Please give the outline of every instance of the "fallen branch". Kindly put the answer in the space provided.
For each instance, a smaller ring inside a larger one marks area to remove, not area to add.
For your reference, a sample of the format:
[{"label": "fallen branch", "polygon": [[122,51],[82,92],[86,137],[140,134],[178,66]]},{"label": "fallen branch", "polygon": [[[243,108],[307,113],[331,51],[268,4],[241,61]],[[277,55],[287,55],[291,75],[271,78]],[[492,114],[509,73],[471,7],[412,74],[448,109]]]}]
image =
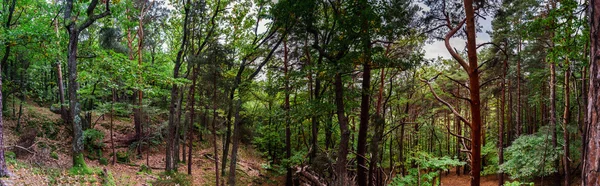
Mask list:
[{"label": "fallen branch", "polygon": [[296,174],[301,176],[307,179],[313,184],[310,185],[325,186],[327,185],[323,183],[322,183],[318,177],[312,174],[305,170],[306,168],[306,166],[302,166],[304,167],[297,167]]}]

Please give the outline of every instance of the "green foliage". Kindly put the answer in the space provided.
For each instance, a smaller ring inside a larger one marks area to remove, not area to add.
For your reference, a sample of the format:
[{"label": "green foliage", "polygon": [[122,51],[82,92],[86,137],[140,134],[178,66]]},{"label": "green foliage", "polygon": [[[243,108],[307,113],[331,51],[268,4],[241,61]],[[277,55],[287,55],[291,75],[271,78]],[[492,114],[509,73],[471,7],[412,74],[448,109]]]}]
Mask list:
[{"label": "green foliage", "polygon": [[465,162],[461,162],[458,160],[447,157],[436,157],[428,153],[424,152],[415,152],[409,157],[409,161],[414,162],[417,166],[417,168],[410,168],[408,171],[409,174],[403,177],[402,178],[399,174],[395,177],[394,177],[389,185],[392,186],[401,186],[416,185],[419,183],[424,186],[430,186],[434,185],[435,178],[439,176],[439,171],[447,171],[450,167],[461,166],[465,164]]},{"label": "green foliage", "polygon": [[102,179],[102,186],[116,186],[116,183],[114,178],[112,174],[112,172],[108,171],[104,172],[103,170],[101,175]]},{"label": "green foliage", "polygon": [[481,154],[482,158],[486,160],[486,165],[483,172],[481,172],[481,175],[488,175],[497,174],[499,170],[499,162],[497,146],[497,142],[494,140],[487,140],[486,143],[481,150]]},{"label": "green foliage", "polygon": [[140,166],[140,168],[139,172],[142,173],[150,174],[152,173],[152,169],[144,164]]},{"label": "green foliage", "polygon": [[51,158],[55,159],[56,160],[60,159],[59,158],[57,153],[55,152],[51,152],[50,154]]},{"label": "green foliage", "polygon": [[88,157],[91,159],[96,159],[102,156],[102,149],[105,145],[103,142],[104,137],[104,133],[96,129],[88,129],[83,132],[84,139],[84,144],[87,148],[88,153],[89,151]]},{"label": "green foliage", "polygon": [[552,148],[551,137],[551,132],[547,127],[543,127],[536,133],[532,135],[522,135],[513,142],[512,145],[505,149],[505,162],[500,167],[501,171],[509,175],[513,179],[524,179],[528,180],[540,176],[547,176],[557,171],[557,170],[553,162],[559,159],[563,153],[560,146],[556,148]]},{"label": "green foliage", "polygon": [[108,165],[108,162],[107,158],[101,157],[99,159],[99,163],[102,165]]},{"label": "green foliage", "polygon": [[130,163],[130,155],[129,151],[120,151],[116,153],[116,159],[118,163]]},{"label": "green foliage", "polygon": [[11,164],[15,164],[17,160],[16,159],[16,154],[14,152],[10,151],[5,151],[4,154],[5,160],[6,162]]}]

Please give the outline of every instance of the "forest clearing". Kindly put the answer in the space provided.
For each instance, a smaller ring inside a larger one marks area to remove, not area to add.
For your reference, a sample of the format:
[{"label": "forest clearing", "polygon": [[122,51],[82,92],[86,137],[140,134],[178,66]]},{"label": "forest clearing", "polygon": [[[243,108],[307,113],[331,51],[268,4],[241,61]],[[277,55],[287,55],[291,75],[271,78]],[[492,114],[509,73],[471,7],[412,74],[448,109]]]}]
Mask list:
[{"label": "forest clearing", "polygon": [[0,185],[184,185],[389,186],[487,185],[512,186],[533,185],[600,186],[600,0],[3,0],[0,7]]}]

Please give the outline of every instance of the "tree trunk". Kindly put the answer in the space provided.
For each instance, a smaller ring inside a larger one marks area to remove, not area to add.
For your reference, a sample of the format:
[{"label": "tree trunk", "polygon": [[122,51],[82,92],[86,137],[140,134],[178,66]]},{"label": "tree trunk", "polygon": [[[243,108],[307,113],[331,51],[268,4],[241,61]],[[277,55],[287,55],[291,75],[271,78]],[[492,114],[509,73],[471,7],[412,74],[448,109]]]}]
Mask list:
[{"label": "tree trunk", "polygon": [[[370,63],[371,53],[371,49],[369,29],[368,16],[363,11],[360,16],[361,18],[361,31],[362,35],[361,40],[363,50],[362,63],[363,67],[362,82],[362,89],[360,109],[360,124],[358,133],[357,152],[357,182],[358,186],[366,186],[371,181],[367,179],[368,168],[366,162],[366,151],[367,135],[370,119],[369,108],[370,110],[370,92],[371,70]],[[358,5],[363,10],[368,9],[368,4],[367,0],[360,0]]]},{"label": "tree trunk", "polygon": [[230,165],[229,169],[228,182],[230,186],[235,186],[236,165],[237,161],[237,156],[239,145],[239,140],[241,133],[241,121],[240,113],[241,105],[242,101],[240,96],[236,102],[236,108],[238,108],[235,113],[234,121],[234,125],[232,143],[232,151]]},{"label": "tree trunk", "polygon": [[570,90],[569,86],[570,74],[570,69],[568,60],[567,58],[566,69],[564,75],[564,83],[565,81],[564,90],[564,105],[563,122],[562,127],[564,132],[563,133],[564,144],[563,148],[564,154],[563,158],[564,172],[564,180],[565,186],[569,186],[570,180],[570,171],[569,148],[569,133],[567,127],[569,122],[570,114],[569,110],[570,104]]},{"label": "tree trunk", "polygon": [[[12,175],[11,174],[6,165],[4,150],[4,133],[3,112],[2,113],[3,108],[2,89],[2,77],[1,73],[0,74],[0,177],[4,177]],[[0,62],[0,72],[2,68]],[[14,4],[14,0],[13,0],[13,4]],[[7,54],[4,55],[8,55],[8,52]]]},{"label": "tree trunk", "polygon": [[521,135],[522,131],[522,122],[521,117],[522,119],[521,110],[522,112],[521,103],[521,58],[520,54],[521,50],[521,39],[519,38],[517,50],[518,55],[517,58],[517,79],[516,77],[517,90],[516,95],[517,93],[517,110],[515,118],[516,120],[515,126],[516,128],[516,136],[517,138]]},{"label": "tree trunk", "polygon": [[[503,149],[504,147],[504,133],[505,117],[505,113],[506,91],[506,76],[508,69],[508,55],[507,57],[504,61],[504,66],[501,85],[502,89],[501,90],[501,96],[500,111],[499,124],[498,137],[499,135],[498,142],[498,155],[499,159],[498,164],[500,165],[504,163]],[[498,173],[499,182],[499,186],[502,186],[504,183],[504,173],[500,172],[501,173]]]},{"label": "tree trunk", "polygon": [[[176,109],[179,109],[178,103],[179,89],[177,84],[173,84],[171,90],[171,97],[169,109],[169,118],[167,138],[166,152],[165,159],[165,171],[174,171],[176,168],[173,156],[178,156],[177,152],[174,150],[174,146],[178,145],[175,140],[177,136],[177,120]],[[188,38],[189,33],[188,26],[189,22],[188,18],[190,10],[189,5],[191,1],[187,0],[184,6],[184,16],[183,33],[182,42],[176,58],[175,65],[173,71],[173,77],[178,79],[179,75],[179,71],[182,64],[183,56]]]},{"label": "tree trunk", "polygon": [[212,128],[213,142],[213,146],[214,150],[213,151],[215,158],[214,164],[215,166],[215,186],[219,186],[220,181],[219,164],[219,159],[217,143],[216,123],[217,115],[218,117],[217,108],[217,83],[216,72],[213,76],[213,94],[212,98],[213,102],[213,111]]},{"label": "tree trunk", "polygon": [[588,96],[587,119],[588,117],[584,132],[585,135],[583,144],[584,148],[583,152],[584,156],[582,174],[582,185],[587,186],[600,185],[600,100],[600,57],[598,51],[600,48],[600,0],[590,0],[588,8],[590,12],[590,30],[591,38],[590,55],[589,88]]},{"label": "tree trunk", "polygon": [[344,87],[343,86],[342,77],[340,73],[336,73],[334,82],[335,86],[335,101],[336,109],[340,130],[340,145],[338,151],[338,156],[336,162],[336,166],[335,171],[336,175],[335,186],[347,186],[349,183],[346,166],[347,160],[348,149],[349,139],[350,133],[348,127],[348,121],[345,115],[344,96],[343,91]]},{"label": "tree trunk", "polygon": [[471,137],[472,141],[471,146],[471,153],[472,157],[471,162],[471,186],[480,186],[481,154],[481,124],[482,126],[480,111],[480,93],[479,74],[477,58],[475,24],[475,20],[472,0],[464,0],[466,18],[467,48],[469,68],[468,69],[469,81],[471,113]]},{"label": "tree trunk", "polygon": [[[290,117],[290,93],[288,67],[289,69],[288,62],[288,56],[287,39],[284,39],[284,76],[285,80],[284,85],[285,96],[284,100],[285,120],[285,143],[286,157],[287,159],[291,158],[291,137],[290,122],[291,124]],[[293,186],[292,177],[292,169],[289,165],[286,168],[286,186]],[[315,134],[315,127],[313,124],[313,141],[312,145],[316,148],[316,143],[315,141],[317,136]],[[311,152],[316,152],[316,149],[312,149]]]},{"label": "tree trunk", "polygon": [[[192,136],[192,131],[194,123],[195,113],[195,108],[194,110],[195,102],[195,96],[196,83],[198,72],[198,67],[192,67],[193,74],[192,77],[192,84],[190,88],[189,93],[188,103],[190,104],[189,108],[190,116],[190,122],[188,123],[187,134],[189,150],[188,153],[188,158],[187,171],[188,175],[192,175]],[[184,155],[185,157],[185,152]]]},{"label": "tree trunk", "polygon": [[114,126],[113,119],[115,115],[114,112],[114,104],[116,101],[116,92],[114,88],[112,90],[112,97],[111,108],[110,127],[110,134],[112,153],[112,164],[113,166],[116,162],[116,156],[114,139],[113,130]]}]

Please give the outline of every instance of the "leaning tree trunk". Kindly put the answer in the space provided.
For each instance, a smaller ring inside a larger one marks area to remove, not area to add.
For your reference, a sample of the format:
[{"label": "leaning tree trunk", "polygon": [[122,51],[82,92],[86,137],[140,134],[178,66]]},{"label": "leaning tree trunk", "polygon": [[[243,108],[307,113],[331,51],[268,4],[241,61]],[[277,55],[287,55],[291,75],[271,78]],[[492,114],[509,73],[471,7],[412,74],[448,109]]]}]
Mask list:
[{"label": "leaning tree trunk", "polygon": [[587,186],[600,185],[600,105],[600,54],[598,50],[600,49],[600,0],[590,0],[589,4],[590,18],[590,40],[591,38],[590,55],[589,88],[588,97],[587,118],[588,118],[584,132],[585,140],[583,143],[584,149],[584,156],[582,174],[582,185]]}]

